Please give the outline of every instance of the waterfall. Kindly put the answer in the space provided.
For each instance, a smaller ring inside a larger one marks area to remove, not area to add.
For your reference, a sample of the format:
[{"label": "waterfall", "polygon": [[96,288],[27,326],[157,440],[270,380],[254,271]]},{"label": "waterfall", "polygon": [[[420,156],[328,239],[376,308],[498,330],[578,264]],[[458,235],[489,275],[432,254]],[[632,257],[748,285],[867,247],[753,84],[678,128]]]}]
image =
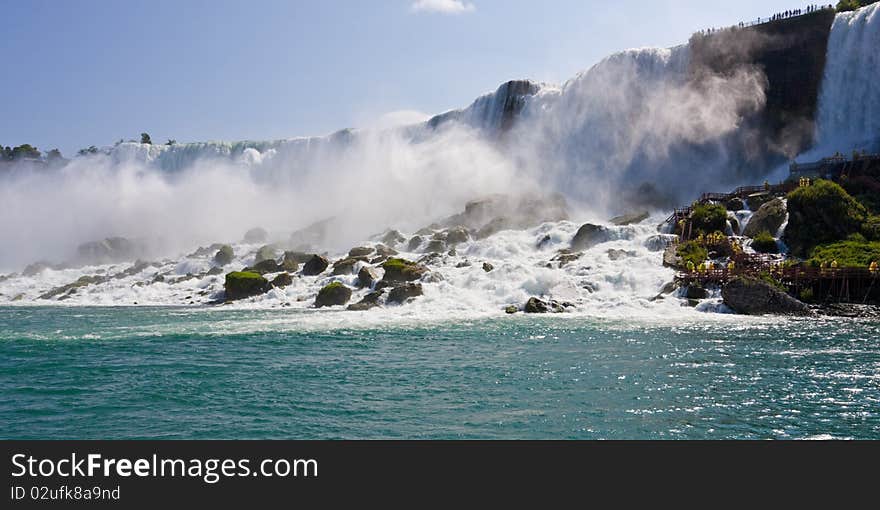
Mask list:
[{"label": "waterfall", "polygon": [[817,129],[817,147],[826,154],[839,150],[845,154],[854,149],[880,150],[880,2],[855,11],[838,14],[833,24],[828,46],[827,61],[819,103]]}]

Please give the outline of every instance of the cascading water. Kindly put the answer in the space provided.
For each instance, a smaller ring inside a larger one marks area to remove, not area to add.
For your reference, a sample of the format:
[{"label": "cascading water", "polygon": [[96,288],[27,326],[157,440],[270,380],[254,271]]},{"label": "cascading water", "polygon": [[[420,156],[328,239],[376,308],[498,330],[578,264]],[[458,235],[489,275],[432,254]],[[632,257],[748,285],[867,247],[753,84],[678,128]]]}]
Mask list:
[{"label": "cascading water", "polygon": [[855,149],[880,150],[880,3],[876,3],[855,11],[840,13],[836,17],[832,27],[828,47],[826,65],[818,109],[817,138],[817,151],[827,155],[836,151],[846,154]]},{"label": "cascading water", "polygon": [[[761,70],[743,66],[726,74],[694,73],[690,45],[666,49],[639,49],[617,53],[559,87],[524,81],[508,82],[463,109],[441,114],[421,124],[384,130],[344,130],[328,136],[263,142],[207,143],[150,146],[125,142],[98,155],[78,159],[56,174],[20,175],[0,180],[0,218],[0,235],[19,252],[0,254],[4,268],[46,258],[58,263],[80,242],[118,235],[136,238],[161,238],[174,248],[169,258],[134,272],[126,264],[45,270],[31,275],[0,279],[0,302],[48,302],[38,298],[83,276],[115,275],[62,296],[70,304],[194,304],[216,298],[223,290],[222,276],[210,275],[212,253],[183,257],[196,245],[219,241],[232,243],[237,258],[224,271],[252,265],[258,246],[235,242],[246,229],[259,224],[282,234],[334,215],[338,221],[325,249],[334,259],[388,226],[412,234],[418,228],[458,210],[466,201],[488,193],[561,192],[571,200],[573,221],[551,222],[530,229],[505,231],[485,239],[471,240],[433,265],[438,278],[425,282],[424,296],[403,308],[369,312],[370,317],[492,314],[535,295],[572,302],[583,312],[610,315],[693,313],[673,299],[653,299],[674,272],[661,266],[664,238],[655,231],[662,213],[639,225],[608,228],[608,239],[565,266],[552,259],[569,242],[583,220],[601,222],[625,207],[624,191],[646,185],[635,197],[640,209],[655,203],[683,202],[703,191],[725,190],[734,179],[730,169],[740,155],[731,149],[731,138],[748,138],[742,120],[764,107],[766,82]],[[832,32],[818,118],[821,144],[851,144],[880,129],[878,62],[878,5],[837,16]],[[320,286],[336,279],[354,287],[355,275],[327,275],[297,279],[285,289],[275,289],[253,301],[257,306],[309,307]],[[408,259],[424,256],[398,247]],[[31,207],[42,215],[24,214]],[[495,268],[484,272],[483,261]],[[27,252],[31,244],[43,251]]]}]

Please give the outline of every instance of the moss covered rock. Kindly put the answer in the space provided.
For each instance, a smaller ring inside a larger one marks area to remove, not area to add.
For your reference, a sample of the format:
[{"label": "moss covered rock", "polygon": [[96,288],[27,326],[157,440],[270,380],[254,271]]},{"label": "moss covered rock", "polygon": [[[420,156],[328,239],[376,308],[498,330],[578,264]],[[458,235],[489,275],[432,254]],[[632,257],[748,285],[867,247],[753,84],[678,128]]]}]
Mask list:
[{"label": "moss covered rock", "polygon": [[752,249],[759,253],[772,254],[778,253],[778,247],[776,239],[771,234],[765,230],[755,236],[751,244]]},{"label": "moss covered rock", "polygon": [[860,204],[841,187],[830,181],[818,180],[813,185],[799,188],[788,195],[789,221],[785,229],[784,240],[794,255],[806,257],[815,246],[844,240],[851,234],[860,232],[867,218],[866,209]]},{"label": "moss covered rock", "polygon": [[318,294],[315,301],[315,306],[319,308],[329,306],[337,306],[346,304],[350,300],[352,293],[351,289],[339,282],[332,282],[321,289]]},{"label": "moss covered rock", "polygon": [[265,293],[269,288],[269,281],[258,273],[247,271],[227,273],[225,281],[226,300],[228,301],[241,299]]},{"label": "moss covered rock", "polygon": [[387,282],[401,282],[414,281],[419,279],[428,272],[427,268],[419,264],[400,258],[392,258],[385,261],[381,266],[385,272],[383,279]]}]

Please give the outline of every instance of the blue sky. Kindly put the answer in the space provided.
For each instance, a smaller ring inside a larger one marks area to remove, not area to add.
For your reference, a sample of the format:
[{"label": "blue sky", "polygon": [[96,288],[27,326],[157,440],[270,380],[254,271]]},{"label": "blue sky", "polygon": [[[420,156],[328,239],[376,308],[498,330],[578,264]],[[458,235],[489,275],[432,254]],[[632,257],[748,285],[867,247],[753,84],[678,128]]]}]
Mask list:
[{"label": "blue sky", "polygon": [[674,45],[685,42],[693,31],[710,26],[724,26],[805,5],[801,2],[757,0],[706,1],[476,0],[265,0],[159,0],[132,2],[120,0],[0,0],[3,23],[0,45],[5,64],[0,80],[0,145],[31,143],[44,150],[58,146],[66,156],[87,145],[108,145],[120,138],[133,138],[147,130],[157,142],[172,138],[180,141],[265,139],[324,134],[344,127],[367,127],[384,113],[405,110],[434,113],[463,106],[507,79],[528,78],[559,83],[611,53],[630,47]]}]

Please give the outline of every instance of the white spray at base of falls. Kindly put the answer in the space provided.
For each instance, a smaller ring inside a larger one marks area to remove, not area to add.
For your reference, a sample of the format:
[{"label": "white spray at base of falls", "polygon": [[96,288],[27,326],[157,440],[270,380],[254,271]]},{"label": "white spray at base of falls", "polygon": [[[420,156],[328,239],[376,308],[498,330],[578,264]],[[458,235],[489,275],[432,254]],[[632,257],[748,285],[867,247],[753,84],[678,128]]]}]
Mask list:
[{"label": "white spray at base of falls", "polygon": [[[511,81],[460,111],[447,112],[420,125],[381,130],[344,130],[328,136],[263,142],[205,143],[158,146],[124,143],[97,155],[79,158],[59,171],[38,173],[14,172],[0,178],[0,236],[5,240],[0,265],[7,272],[42,258],[60,262],[80,243],[117,235],[156,241],[156,266],[76,290],[63,304],[199,304],[218,298],[224,276],[204,274],[211,268],[210,254],[194,257],[180,255],[213,242],[233,243],[237,258],[224,272],[252,264],[258,246],[236,243],[246,229],[258,225],[284,233],[332,216],[340,220],[325,248],[334,259],[389,226],[409,232],[461,209],[466,201],[491,193],[563,192],[573,205],[572,222],[552,222],[528,230],[508,231],[459,247],[457,257],[446,256],[431,269],[443,278],[423,283],[425,295],[405,305],[352,313],[353,322],[391,317],[467,317],[502,314],[501,309],[536,295],[576,304],[575,314],[669,317],[695,313],[676,299],[652,300],[674,273],[661,265],[662,251],[656,251],[656,226],[663,214],[632,227],[611,227],[613,239],[587,250],[581,258],[563,267],[546,267],[559,249],[566,247],[582,221],[607,218],[625,208],[622,190],[648,182],[657,197],[676,202],[725,185],[731,158],[724,140],[739,130],[744,117],[764,106],[762,73],[747,68],[727,76],[707,75],[695,84],[688,80],[689,46],[667,49],[637,49],[614,55],[560,86]],[[848,143],[878,129],[877,45],[877,5],[837,16],[829,45],[828,64],[819,107],[819,131],[822,144]],[[36,299],[42,294],[86,275],[120,275],[131,263],[44,271],[32,276],[0,279],[0,303],[47,304],[60,301]],[[310,308],[320,287],[334,279],[352,285],[355,276],[295,277],[293,285],[232,306]],[[699,306],[699,310],[720,311],[717,298]],[[553,242],[539,249],[535,243],[548,234]],[[482,271],[482,261],[494,265],[492,272]],[[518,120],[505,132],[512,111]],[[405,258],[418,259],[423,254],[403,253]],[[456,266],[466,258],[472,265]],[[152,282],[161,273],[166,281]]]}]

